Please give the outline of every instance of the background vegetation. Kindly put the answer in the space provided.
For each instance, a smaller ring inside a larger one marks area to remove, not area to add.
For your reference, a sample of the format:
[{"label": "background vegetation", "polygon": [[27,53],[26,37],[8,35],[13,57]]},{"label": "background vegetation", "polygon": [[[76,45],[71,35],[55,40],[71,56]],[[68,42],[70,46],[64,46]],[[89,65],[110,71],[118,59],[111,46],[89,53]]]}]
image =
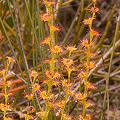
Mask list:
[{"label": "background vegetation", "polygon": [[37,120],[68,120],[72,119],[79,120],[119,120],[120,116],[119,106],[120,70],[120,47],[120,41],[119,37],[120,33],[119,28],[119,9],[120,0],[79,0],[58,1],[22,0],[0,0],[0,66],[1,72],[0,77],[0,119],[9,120],[23,120],[21,119],[30,120],[30,119]]}]

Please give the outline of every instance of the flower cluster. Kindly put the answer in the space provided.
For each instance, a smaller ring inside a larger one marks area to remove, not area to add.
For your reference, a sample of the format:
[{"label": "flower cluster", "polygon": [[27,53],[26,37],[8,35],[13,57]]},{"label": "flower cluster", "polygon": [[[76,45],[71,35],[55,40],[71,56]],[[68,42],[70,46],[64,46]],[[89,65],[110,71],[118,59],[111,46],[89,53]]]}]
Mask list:
[{"label": "flower cluster", "polygon": [[81,84],[85,85],[84,86],[84,92],[82,93],[77,93],[75,96],[78,101],[80,100],[81,101],[83,106],[82,115],[80,115],[80,119],[85,120],[91,120],[91,116],[88,114],[86,114],[86,109],[91,106],[93,105],[93,104],[87,101],[86,100],[87,96],[88,98],[88,90],[95,89],[94,85],[89,82],[88,83],[88,78],[89,70],[95,68],[96,66],[94,61],[91,61],[91,57],[94,56],[95,52],[94,55],[91,51],[92,46],[95,44],[93,40],[95,38],[93,37],[98,37],[100,36],[99,32],[98,32],[93,29],[92,28],[92,24],[94,19],[95,13],[99,12],[99,8],[95,7],[96,0],[93,0],[93,8],[92,6],[90,10],[92,13],[92,17],[88,18],[83,21],[84,24],[89,26],[90,38],[88,39],[83,40],[81,45],[84,47],[87,58],[87,60],[85,64],[83,65],[85,65],[85,69],[83,70],[81,70],[81,71],[78,75],[79,78],[83,80],[81,81],[80,79]]},{"label": "flower cluster", "polygon": [[4,118],[2,119],[7,120],[7,119],[11,120],[11,118],[7,118],[6,116],[6,112],[8,111],[12,111],[13,110],[9,104],[8,106],[8,97],[12,95],[10,92],[9,94],[7,90],[8,88],[9,87],[10,87],[12,83],[11,81],[7,81],[7,79],[8,69],[11,62],[15,62],[15,60],[13,58],[9,57],[7,57],[7,60],[6,69],[2,69],[4,70],[0,71],[0,75],[1,73],[3,77],[2,82],[3,86],[4,84],[4,93],[1,94],[3,95],[5,99],[5,103],[1,103],[0,106],[0,110],[3,111],[4,115]]}]

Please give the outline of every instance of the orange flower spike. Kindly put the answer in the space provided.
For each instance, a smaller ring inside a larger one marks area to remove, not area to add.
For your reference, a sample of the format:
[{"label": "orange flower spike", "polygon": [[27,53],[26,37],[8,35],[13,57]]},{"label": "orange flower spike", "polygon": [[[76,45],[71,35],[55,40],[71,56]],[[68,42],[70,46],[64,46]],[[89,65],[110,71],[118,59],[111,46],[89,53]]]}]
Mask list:
[{"label": "orange flower spike", "polygon": [[47,13],[43,14],[40,14],[41,20],[46,21],[50,21],[53,17],[53,15],[50,15]]},{"label": "orange flower spike", "polygon": [[32,106],[27,106],[26,109],[28,113],[34,113],[35,112],[35,108]]},{"label": "orange flower spike", "polygon": [[91,11],[92,13],[96,13],[99,12],[99,8],[95,7],[91,7]]},{"label": "orange flower spike", "polygon": [[42,44],[46,44],[50,46],[50,37],[48,37],[44,39],[42,43]]},{"label": "orange flower spike", "polygon": [[56,54],[62,52],[62,51],[61,47],[60,47],[56,45],[55,45],[53,49],[51,49],[52,52]]},{"label": "orange flower spike", "polygon": [[64,58],[63,60],[63,64],[67,67],[68,67],[73,64],[73,60],[72,59],[68,59]]},{"label": "orange flower spike", "polygon": [[88,25],[92,24],[92,18],[88,18],[89,19],[86,19],[82,22],[86,25]]}]

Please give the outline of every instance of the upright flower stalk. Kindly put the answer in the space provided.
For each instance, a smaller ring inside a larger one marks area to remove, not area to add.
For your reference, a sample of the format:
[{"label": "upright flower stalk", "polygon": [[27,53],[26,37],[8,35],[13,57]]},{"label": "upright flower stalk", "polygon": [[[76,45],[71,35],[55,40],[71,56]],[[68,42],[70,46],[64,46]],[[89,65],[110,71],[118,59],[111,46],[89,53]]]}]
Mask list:
[{"label": "upright flower stalk", "polygon": [[81,118],[86,118],[86,114],[85,116],[87,106],[85,105],[87,105],[86,101],[87,93],[88,95],[88,91],[89,87],[88,89],[88,84],[91,84],[88,82],[88,78],[89,70],[93,68],[94,66],[95,68],[95,63],[91,61],[90,60],[92,55],[91,50],[91,48],[93,44],[93,37],[95,36],[99,36],[99,33],[96,31],[92,29],[92,24],[94,19],[95,13],[99,11],[99,8],[95,7],[95,2],[98,0],[93,0],[93,8],[92,6],[90,10],[92,13],[92,17],[84,20],[83,22],[84,24],[89,26],[90,37],[87,41],[87,39],[82,42],[82,45],[85,47],[85,51],[87,52],[85,52],[87,56],[87,62],[85,64],[86,68],[85,72],[86,71],[84,74],[84,78],[83,76],[84,80],[84,91],[85,97],[82,101],[83,105],[82,115]]},{"label": "upright flower stalk", "polygon": [[[60,47],[56,45],[55,46],[54,36],[54,32],[56,31],[60,31],[60,28],[57,26],[53,25],[53,16],[52,5],[56,4],[54,3],[56,2],[50,1],[45,0],[43,3],[45,4],[46,8],[46,12],[47,13],[43,14],[40,15],[41,19],[42,20],[48,22],[50,36],[44,39],[42,43],[43,44],[47,44],[49,46],[51,54],[51,60],[47,60],[46,63],[48,63],[50,67],[50,68],[51,69],[46,71],[47,81],[46,79],[44,83],[47,84],[48,89],[46,93],[46,91],[41,92],[41,97],[45,100],[46,108],[45,106],[45,111],[41,112],[37,113],[37,115],[41,118],[45,120],[48,120],[49,110],[50,112],[51,107],[49,107],[50,102],[53,97],[53,94],[51,94],[51,90],[52,86],[57,84],[55,80],[58,76],[59,78],[59,73],[55,72],[54,67],[54,65],[57,61],[55,59],[56,54],[61,52],[62,51],[61,48],[62,47]],[[43,116],[41,116],[41,113],[42,113]]]},{"label": "upright flower stalk", "polygon": [[9,81],[7,81],[6,77],[8,73],[8,69],[11,62],[15,62],[15,60],[9,57],[7,57],[7,61],[6,68],[4,70],[0,71],[0,72],[3,76],[3,81],[2,82],[4,86],[4,93],[1,94],[3,95],[5,99],[5,103],[4,104],[2,103],[0,104],[0,108],[4,113],[4,120],[8,119],[6,117],[6,113],[9,109],[9,111],[13,110],[11,109],[9,104],[8,106],[8,98],[11,94],[12,93],[7,93],[7,86],[8,88],[11,84],[11,82]]},{"label": "upright flower stalk", "polygon": [[71,68],[72,63],[73,65],[73,61],[70,57],[72,52],[73,51],[77,49],[74,47],[67,47],[67,49],[69,52],[69,54],[68,59],[64,58],[63,60],[63,64],[64,64],[67,71],[68,77],[67,81],[65,78],[62,82],[62,86],[66,89],[64,90],[65,92],[65,99],[63,103],[63,107],[61,107],[61,120],[64,120],[66,115],[67,114],[64,114],[65,109],[68,98],[71,93],[72,96],[73,92],[70,90],[70,86],[72,86],[72,84],[70,80],[70,76],[72,71],[74,71],[74,68]]}]

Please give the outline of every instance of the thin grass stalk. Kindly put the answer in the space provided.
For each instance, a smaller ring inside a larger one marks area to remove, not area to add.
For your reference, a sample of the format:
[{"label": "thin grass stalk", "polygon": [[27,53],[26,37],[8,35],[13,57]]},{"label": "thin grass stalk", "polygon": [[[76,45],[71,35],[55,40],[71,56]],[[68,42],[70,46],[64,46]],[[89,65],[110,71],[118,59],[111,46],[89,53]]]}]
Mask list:
[{"label": "thin grass stalk", "polygon": [[[104,96],[103,105],[103,111],[105,109],[105,104],[106,98],[109,99],[107,95],[108,93],[108,89],[110,76],[112,64],[113,57],[115,50],[115,44],[117,36],[117,35],[119,28],[119,17],[118,17],[116,26],[115,35],[113,41],[113,48],[111,54],[109,68],[106,82],[106,87]],[[103,118],[103,112],[101,114],[100,120],[104,119]],[[108,111],[109,109],[109,100],[106,101],[108,101],[107,105],[108,107]],[[109,120],[109,114],[107,117],[108,119]]]},{"label": "thin grass stalk", "polygon": [[73,19],[71,24],[63,40],[61,44],[63,45],[67,40],[72,29],[76,21],[76,19],[81,7],[81,6],[80,4],[75,15],[74,19]]},{"label": "thin grass stalk", "polygon": [[2,48],[0,46],[0,55],[3,61],[3,64],[5,68],[6,66],[5,59],[3,55]]},{"label": "thin grass stalk", "polygon": [[102,37],[98,43],[93,50],[95,51],[100,47],[101,47],[105,39],[108,32],[109,28],[111,22],[115,11],[116,5],[114,5],[114,6],[108,20],[103,34]]},{"label": "thin grass stalk", "polygon": [[[1,17],[2,21],[3,20],[6,14],[8,8],[8,4],[6,2],[5,4],[2,16]],[[1,12],[2,12],[2,11],[1,10]]]},{"label": "thin grass stalk", "polygon": [[25,61],[25,57],[22,50],[22,47],[19,36],[17,32],[17,28],[16,27],[15,22],[12,11],[11,9],[9,0],[7,0],[7,1],[11,15],[13,22],[13,23],[15,30],[18,42],[19,46],[21,51],[20,50],[21,54],[21,57],[23,61],[24,66],[28,80],[29,86],[30,84],[30,80],[29,82],[30,78],[29,80],[30,77],[28,73],[27,65]]},{"label": "thin grass stalk", "polygon": [[3,1],[0,1],[0,18],[2,16],[2,12],[3,6]]},{"label": "thin grass stalk", "polygon": [[[12,45],[10,40],[7,34],[6,30],[2,21],[0,17],[0,22],[4,31],[6,37],[8,41],[14,56],[19,69],[21,74],[23,78],[24,79],[25,79],[23,73],[22,69],[21,68],[18,60]],[[28,89],[27,85],[26,88]]]},{"label": "thin grass stalk", "polygon": [[12,35],[16,37],[16,33],[12,30],[14,29],[10,29],[12,28],[5,22],[7,21],[3,21],[4,26],[12,33]]},{"label": "thin grass stalk", "polygon": [[[39,43],[41,43],[40,39],[42,38],[43,40],[44,36],[44,31],[43,33],[44,29],[43,26],[43,22],[41,21],[39,11],[40,11],[39,6],[39,0],[36,0],[37,11],[38,21],[38,37]],[[41,48],[39,50],[41,61],[42,62],[43,62],[42,49],[40,45],[37,45]],[[43,46],[43,51],[45,51],[45,46]],[[42,72],[44,68],[44,67],[43,65],[42,68]]]},{"label": "thin grass stalk", "polygon": [[22,14],[20,8],[19,2],[20,1],[16,0],[17,10],[18,8],[19,17],[21,25],[22,27],[23,23]]},{"label": "thin grass stalk", "polygon": [[84,13],[84,0],[81,0],[81,4],[80,2],[81,6],[80,15],[78,19],[78,21],[76,27],[76,34],[74,38],[73,43],[74,45],[76,42],[77,36],[81,23],[82,19],[83,21]]},{"label": "thin grass stalk", "polygon": [[[30,14],[30,13],[26,0],[24,0],[25,5],[27,9],[28,14],[30,19],[30,23],[31,23],[34,36],[35,37],[36,45],[38,45],[38,40],[35,28],[34,29],[34,24],[32,20],[32,18]],[[40,53],[41,54],[40,49],[40,47],[38,47],[38,49]],[[40,57],[41,56],[43,55],[40,55]],[[36,49],[37,51],[37,48]]]},{"label": "thin grass stalk", "polygon": [[[82,33],[85,25],[82,23],[81,28],[80,26],[75,37],[72,43],[74,46],[78,41],[78,39]],[[89,11],[87,10],[85,13],[84,18],[85,20],[88,16]],[[87,7],[85,8],[88,9],[89,9],[91,5],[92,1],[93,0],[90,0]]]}]

